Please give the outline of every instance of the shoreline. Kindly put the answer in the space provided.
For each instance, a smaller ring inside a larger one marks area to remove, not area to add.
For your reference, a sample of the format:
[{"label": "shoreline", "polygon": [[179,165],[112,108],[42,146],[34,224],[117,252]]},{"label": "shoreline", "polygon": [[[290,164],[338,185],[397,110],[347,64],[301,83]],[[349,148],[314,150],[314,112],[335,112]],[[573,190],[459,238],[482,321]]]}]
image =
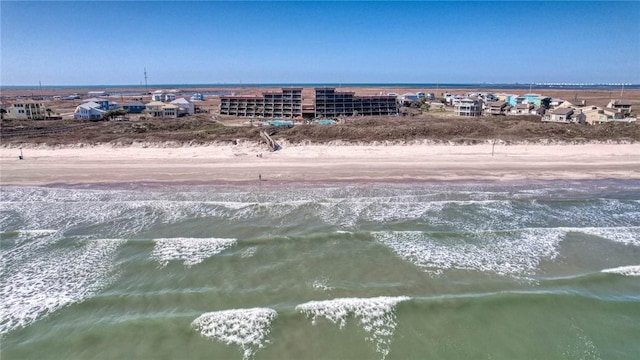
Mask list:
[{"label": "shoreline", "polygon": [[119,186],[212,185],[244,186],[337,183],[404,183],[427,182],[507,182],[537,180],[585,180],[608,179],[631,180],[640,179],[640,144],[602,144],[556,145],[524,144],[512,145],[496,144],[492,155],[492,144],[466,145],[419,144],[403,145],[286,145],[279,152],[269,152],[257,143],[240,143],[236,145],[214,145],[165,147],[135,146],[115,147],[106,145],[50,148],[23,146],[24,160],[18,160],[18,147],[0,147],[0,185],[47,186]]}]

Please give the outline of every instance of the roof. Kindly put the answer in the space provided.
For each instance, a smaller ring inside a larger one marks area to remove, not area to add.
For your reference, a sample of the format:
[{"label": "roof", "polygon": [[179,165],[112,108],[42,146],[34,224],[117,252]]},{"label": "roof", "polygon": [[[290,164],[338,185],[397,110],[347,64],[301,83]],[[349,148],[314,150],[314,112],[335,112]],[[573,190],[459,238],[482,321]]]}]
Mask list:
[{"label": "roof", "polygon": [[562,107],[564,108],[558,108],[553,111],[553,114],[560,115],[568,115],[574,112],[574,109],[572,108],[566,108]]},{"label": "roof", "polygon": [[496,102],[492,102],[488,105],[491,107],[502,107],[506,105],[507,105],[507,103],[503,101],[494,101]]},{"label": "roof", "polygon": [[190,104],[190,102],[184,98],[181,98],[171,101],[171,104],[182,104],[186,105]]},{"label": "roof", "polygon": [[631,103],[627,101],[619,100],[611,100],[609,104],[623,106],[631,106]]},{"label": "roof", "polygon": [[131,101],[123,104],[122,106],[144,106],[144,103],[143,103],[139,101]]},{"label": "roof", "polygon": [[91,101],[90,102],[86,102],[80,105],[79,107],[85,109],[99,108],[101,105],[95,102]]},{"label": "roof", "polygon": [[146,106],[161,106],[166,105],[162,102],[158,101],[153,101],[151,102],[146,104]]}]

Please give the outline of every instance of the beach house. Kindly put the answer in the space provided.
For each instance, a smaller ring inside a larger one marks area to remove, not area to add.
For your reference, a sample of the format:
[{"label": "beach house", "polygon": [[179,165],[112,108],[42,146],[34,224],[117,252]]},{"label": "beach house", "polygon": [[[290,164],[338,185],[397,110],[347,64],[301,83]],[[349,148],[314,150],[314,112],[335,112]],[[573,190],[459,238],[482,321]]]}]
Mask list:
[{"label": "beach house", "polygon": [[178,111],[178,116],[193,115],[195,112],[195,105],[191,102],[187,100],[184,98],[180,98],[175,100],[171,101],[171,104],[178,106],[179,110]]},{"label": "beach house", "polygon": [[511,115],[529,115],[531,114],[533,109],[534,109],[534,105],[530,103],[522,103],[510,108],[509,113]]},{"label": "beach house", "polygon": [[111,101],[107,99],[99,98],[89,98],[91,99],[87,99],[82,103],[87,103],[91,102],[99,104],[100,109],[105,110],[105,111],[118,109],[120,107],[118,103],[116,102]]},{"label": "beach house", "polygon": [[159,102],[168,102],[172,101],[176,99],[176,96],[174,92],[168,92],[161,90],[157,90],[153,92],[152,97],[152,101]]},{"label": "beach house", "polygon": [[503,101],[495,101],[488,104],[484,111],[485,115],[496,116],[502,115],[506,115],[507,111],[509,110],[509,106],[507,102]]},{"label": "beach house", "polygon": [[102,105],[93,101],[89,101],[82,104],[76,107],[74,111],[74,120],[98,120],[102,119],[106,111],[102,109]]},{"label": "beach house", "polygon": [[118,109],[120,107],[117,102],[113,102],[109,100],[100,98],[91,98],[86,100],[74,110],[74,119],[79,120],[97,120],[101,119],[107,111],[112,110]]},{"label": "beach house", "polygon": [[145,104],[139,101],[132,101],[122,104],[122,108],[131,114],[141,114],[145,109]]},{"label": "beach house", "polygon": [[457,116],[473,117],[477,117],[482,115],[482,110],[483,104],[482,100],[475,98],[464,98],[459,100],[454,103],[454,114]]},{"label": "beach house", "polygon": [[632,106],[630,102],[619,100],[612,100],[607,104],[607,108],[613,109],[625,115],[630,115]]},{"label": "beach house", "polygon": [[577,123],[584,124],[586,121],[586,116],[580,112],[571,107],[560,107],[553,110],[547,112],[543,115],[542,120],[544,122],[570,123]]},{"label": "beach house", "polygon": [[153,101],[146,104],[145,113],[152,117],[159,118],[174,118],[178,117],[178,113],[179,107],[173,104],[166,104],[162,102],[158,101]]},{"label": "beach house", "polygon": [[626,118],[625,114],[621,112],[616,109],[608,108],[603,108],[595,106],[591,106],[589,107],[585,107],[578,110],[585,115],[585,120],[587,124],[594,125],[614,121],[624,121]]},{"label": "beach house", "polygon": [[13,105],[8,106],[7,110],[6,118],[9,119],[36,120],[41,120],[45,118],[46,114],[46,109],[44,103],[31,100],[22,100],[11,104]]}]

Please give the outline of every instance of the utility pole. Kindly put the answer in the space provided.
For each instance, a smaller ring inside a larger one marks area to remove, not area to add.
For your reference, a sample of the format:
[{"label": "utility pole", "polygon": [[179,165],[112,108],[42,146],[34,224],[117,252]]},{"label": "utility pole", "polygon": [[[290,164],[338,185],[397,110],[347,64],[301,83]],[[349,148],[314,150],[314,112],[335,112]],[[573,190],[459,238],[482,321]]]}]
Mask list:
[{"label": "utility pole", "polygon": [[147,77],[146,66],[144,69],[145,88],[145,94],[148,93],[147,82]]}]

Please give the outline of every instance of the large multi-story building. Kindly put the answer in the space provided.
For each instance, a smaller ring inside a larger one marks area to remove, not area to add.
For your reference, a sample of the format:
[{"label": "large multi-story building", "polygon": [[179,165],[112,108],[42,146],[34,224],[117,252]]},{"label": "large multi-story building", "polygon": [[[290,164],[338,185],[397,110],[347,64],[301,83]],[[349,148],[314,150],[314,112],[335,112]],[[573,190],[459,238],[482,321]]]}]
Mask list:
[{"label": "large multi-story building", "polygon": [[7,109],[7,115],[6,117],[11,119],[40,120],[45,119],[46,111],[45,107],[43,103],[28,100],[15,103]]},{"label": "large multi-story building", "polygon": [[274,118],[287,117],[292,118],[302,116],[302,88],[282,88],[281,92],[265,92],[260,96],[221,96],[220,114],[224,115]]},{"label": "large multi-story building", "polygon": [[399,112],[395,96],[387,95],[357,96],[352,92],[336,92],[334,88],[315,88],[315,105],[306,104],[303,108],[302,99],[302,88],[282,88],[281,92],[265,92],[260,96],[221,96],[220,114],[225,115],[255,117],[275,118],[284,117],[293,118],[303,116],[327,117],[331,118],[341,116],[368,115],[395,115]]},{"label": "large multi-story building", "polygon": [[391,95],[355,96],[355,92],[336,92],[334,88],[315,88],[315,117],[332,117],[362,115],[396,115],[398,112],[396,97]]}]

